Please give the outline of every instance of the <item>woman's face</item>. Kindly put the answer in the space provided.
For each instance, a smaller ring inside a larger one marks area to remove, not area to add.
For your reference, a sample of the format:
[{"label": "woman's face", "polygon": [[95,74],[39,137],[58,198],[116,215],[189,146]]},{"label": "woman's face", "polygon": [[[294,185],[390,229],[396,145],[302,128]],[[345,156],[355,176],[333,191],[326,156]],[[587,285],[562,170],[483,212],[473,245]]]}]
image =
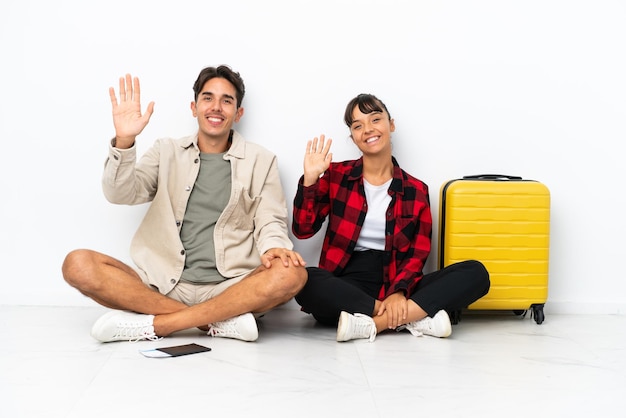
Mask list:
[{"label": "woman's face", "polygon": [[362,113],[357,105],[353,111],[353,122],[350,128],[351,136],[355,144],[364,155],[372,155],[384,152],[391,153],[391,134],[395,129],[394,121],[389,119],[389,115],[384,111],[380,112],[376,111],[366,114]]}]

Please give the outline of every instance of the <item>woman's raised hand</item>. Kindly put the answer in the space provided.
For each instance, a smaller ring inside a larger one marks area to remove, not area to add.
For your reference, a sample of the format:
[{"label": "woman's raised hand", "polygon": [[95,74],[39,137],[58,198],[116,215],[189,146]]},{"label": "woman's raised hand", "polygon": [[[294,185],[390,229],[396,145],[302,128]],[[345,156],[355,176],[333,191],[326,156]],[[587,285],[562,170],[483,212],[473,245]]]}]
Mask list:
[{"label": "woman's raised hand", "polygon": [[316,183],[319,178],[328,168],[332,160],[332,153],[329,152],[332,143],[332,139],[325,140],[325,136],[322,134],[319,138],[317,137],[307,142],[306,152],[304,160],[304,186],[308,187]]}]

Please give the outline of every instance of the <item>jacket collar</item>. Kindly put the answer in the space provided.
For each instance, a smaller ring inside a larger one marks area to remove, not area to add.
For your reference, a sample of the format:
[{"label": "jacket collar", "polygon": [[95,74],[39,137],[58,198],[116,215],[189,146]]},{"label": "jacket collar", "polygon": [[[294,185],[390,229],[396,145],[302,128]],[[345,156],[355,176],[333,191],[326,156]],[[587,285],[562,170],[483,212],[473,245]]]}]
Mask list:
[{"label": "jacket collar", "polygon": [[[229,149],[225,152],[225,157],[244,158],[245,154],[245,141],[243,137],[237,131],[231,130],[229,138],[231,145]],[[182,148],[187,149],[193,146],[197,150],[199,150],[198,145],[198,133],[185,137],[178,140],[178,143]]]},{"label": "jacket collar", "polygon": [[226,151],[225,158],[231,157],[241,159],[245,158],[245,149],[246,143],[244,139],[237,131],[232,130],[230,135],[229,140],[231,144],[230,148]]},{"label": "jacket collar", "polygon": [[[398,163],[396,159],[392,155],[393,171],[393,178],[390,186],[390,190],[399,193],[403,193],[404,174]],[[361,179],[363,175],[363,156],[357,160],[355,160],[353,168],[351,169],[348,177],[349,181],[356,181]]]}]

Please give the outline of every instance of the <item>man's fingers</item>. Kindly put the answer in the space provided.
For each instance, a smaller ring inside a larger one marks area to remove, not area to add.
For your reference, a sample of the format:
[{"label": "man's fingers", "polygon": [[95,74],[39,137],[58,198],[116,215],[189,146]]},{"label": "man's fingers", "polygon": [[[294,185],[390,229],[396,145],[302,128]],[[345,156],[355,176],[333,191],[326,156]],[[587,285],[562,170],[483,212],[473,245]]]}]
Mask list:
[{"label": "man's fingers", "polygon": [[109,87],[109,94],[111,102],[113,106],[117,106],[118,103],[115,91],[113,87]]},{"label": "man's fingers", "polygon": [[140,84],[138,76],[133,79],[133,85],[134,89],[133,94],[133,100],[137,102],[140,102]]}]

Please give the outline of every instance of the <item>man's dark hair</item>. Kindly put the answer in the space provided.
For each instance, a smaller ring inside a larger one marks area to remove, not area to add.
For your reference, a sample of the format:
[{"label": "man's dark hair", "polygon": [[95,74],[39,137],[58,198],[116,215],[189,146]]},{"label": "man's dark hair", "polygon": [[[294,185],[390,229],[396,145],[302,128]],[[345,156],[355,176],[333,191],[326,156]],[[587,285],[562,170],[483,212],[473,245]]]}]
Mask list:
[{"label": "man's dark hair", "polygon": [[237,108],[241,107],[242,102],[245,94],[245,86],[243,80],[238,72],[233,71],[228,65],[221,65],[217,67],[207,67],[202,70],[199,75],[193,86],[194,94],[194,100],[197,102],[200,93],[206,82],[215,77],[223,78],[230,82],[234,86],[236,90]]}]

